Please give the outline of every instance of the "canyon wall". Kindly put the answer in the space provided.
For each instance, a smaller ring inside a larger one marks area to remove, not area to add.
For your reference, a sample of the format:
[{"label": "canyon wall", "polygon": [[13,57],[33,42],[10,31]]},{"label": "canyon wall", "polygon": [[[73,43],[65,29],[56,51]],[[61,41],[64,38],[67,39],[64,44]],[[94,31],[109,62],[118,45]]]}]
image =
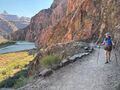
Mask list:
[{"label": "canyon wall", "polygon": [[53,4],[52,4],[51,8],[47,9],[41,11],[32,18],[31,21],[30,25],[25,30],[25,40],[34,41],[35,41],[38,46],[49,46],[49,45],[62,42],[62,43],[66,42],[70,42],[75,40],[77,41],[82,40],[89,41],[96,40],[104,34],[104,33],[109,31],[110,32],[114,35],[114,33],[112,33],[115,29],[116,26],[119,25],[120,21],[120,15],[119,17],[120,11],[120,1],[118,0],[54,0]]}]

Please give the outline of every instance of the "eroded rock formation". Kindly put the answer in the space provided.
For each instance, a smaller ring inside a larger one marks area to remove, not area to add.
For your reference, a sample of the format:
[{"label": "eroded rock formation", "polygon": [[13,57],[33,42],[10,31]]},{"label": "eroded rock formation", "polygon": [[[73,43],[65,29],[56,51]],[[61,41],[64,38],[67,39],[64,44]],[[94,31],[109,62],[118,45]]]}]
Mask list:
[{"label": "eroded rock formation", "polygon": [[119,0],[54,0],[53,4],[52,4],[51,8],[44,10],[41,11],[31,19],[31,23],[28,28],[24,29],[26,30],[25,37],[24,39],[27,40],[32,41],[36,41],[37,45],[40,46],[48,46],[52,44],[63,42],[68,42],[76,40],[91,40],[96,39],[102,35],[106,32],[109,31],[109,32],[113,32],[115,27],[120,23],[120,15],[119,17],[120,9],[120,4]]}]

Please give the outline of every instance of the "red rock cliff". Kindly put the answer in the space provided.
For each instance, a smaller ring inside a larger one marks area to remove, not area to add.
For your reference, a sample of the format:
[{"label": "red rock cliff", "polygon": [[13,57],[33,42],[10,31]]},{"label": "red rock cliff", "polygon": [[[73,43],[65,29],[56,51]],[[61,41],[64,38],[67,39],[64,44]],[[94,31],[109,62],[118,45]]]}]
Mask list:
[{"label": "red rock cliff", "polygon": [[117,26],[120,22],[120,15],[119,17],[120,9],[120,4],[119,0],[54,0],[54,1],[50,9],[44,10],[43,10],[37,14],[37,15],[32,18],[31,23],[29,26],[25,39],[28,40],[35,40],[38,45],[46,46],[52,44],[62,42],[69,42],[75,40],[92,40],[93,38],[96,39],[96,37],[97,37],[108,31],[112,32],[116,25]]},{"label": "red rock cliff", "polygon": [[[23,30],[27,33],[23,33],[26,34],[22,36],[26,36],[22,38],[29,41],[35,41],[39,38],[37,38],[38,36],[41,32],[42,31],[44,30],[42,29],[48,28],[50,26],[55,26],[59,21],[62,17],[66,15],[67,7],[67,0],[54,0],[54,1],[50,8],[49,9],[45,9],[41,11],[33,17],[32,18],[29,26]],[[13,33],[14,39],[18,39],[22,37],[20,34],[19,35],[17,31],[14,35]],[[21,33],[20,31],[19,33]]]}]

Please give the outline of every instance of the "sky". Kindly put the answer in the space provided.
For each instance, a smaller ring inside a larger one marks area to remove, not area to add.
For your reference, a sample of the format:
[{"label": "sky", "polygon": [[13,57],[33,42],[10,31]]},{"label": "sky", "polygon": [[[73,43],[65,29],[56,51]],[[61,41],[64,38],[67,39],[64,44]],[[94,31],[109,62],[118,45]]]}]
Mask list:
[{"label": "sky", "polygon": [[12,14],[20,16],[24,16],[31,17],[38,13],[40,10],[49,8],[51,5],[53,1],[54,0],[0,0],[0,13],[1,13],[5,10],[6,11],[10,14]]}]

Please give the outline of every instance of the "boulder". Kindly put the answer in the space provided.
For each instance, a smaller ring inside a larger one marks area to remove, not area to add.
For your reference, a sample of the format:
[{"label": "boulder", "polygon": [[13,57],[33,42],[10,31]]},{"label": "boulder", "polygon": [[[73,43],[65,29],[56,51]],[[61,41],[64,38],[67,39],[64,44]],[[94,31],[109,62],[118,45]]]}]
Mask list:
[{"label": "boulder", "polygon": [[50,75],[54,72],[50,69],[44,69],[43,71],[39,73],[39,76],[45,77]]},{"label": "boulder", "polygon": [[65,59],[61,61],[60,66],[65,66],[69,64],[71,62],[67,59]]}]

